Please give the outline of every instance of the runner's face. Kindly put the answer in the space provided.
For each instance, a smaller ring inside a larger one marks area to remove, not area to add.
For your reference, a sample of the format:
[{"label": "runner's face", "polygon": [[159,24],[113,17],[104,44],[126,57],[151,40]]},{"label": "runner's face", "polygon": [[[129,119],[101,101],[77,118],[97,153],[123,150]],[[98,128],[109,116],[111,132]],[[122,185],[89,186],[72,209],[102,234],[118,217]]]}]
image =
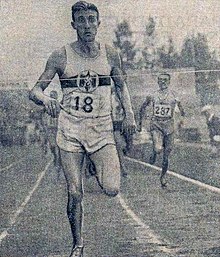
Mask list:
[{"label": "runner's face", "polygon": [[84,42],[93,42],[95,39],[100,22],[97,17],[97,12],[93,10],[89,10],[85,11],[86,10],[81,10],[77,12],[74,15],[75,20],[72,23],[73,28],[77,30],[77,34],[79,39],[80,39]]},{"label": "runner's face", "polygon": [[159,77],[158,78],[158,84],[161,90],[163,90],[167,89],[170,83],[170,80],[168,76],[161,76]]}]

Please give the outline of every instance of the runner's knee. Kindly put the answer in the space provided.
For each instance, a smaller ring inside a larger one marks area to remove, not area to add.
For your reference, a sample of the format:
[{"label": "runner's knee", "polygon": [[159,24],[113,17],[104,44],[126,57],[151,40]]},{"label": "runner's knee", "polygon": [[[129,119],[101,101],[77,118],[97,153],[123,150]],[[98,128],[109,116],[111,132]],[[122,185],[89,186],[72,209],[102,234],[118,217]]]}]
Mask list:
[{"label": "runner's knee", "polygon": [[119,161],[118,161],[113,164],[115,165],[110,165],[107,167],[105,167],[106,171],[103,175],[101,181],[103,190],[105,194],[111,197],[114,197],[119,193],[120,189],[120,165]]},{"label": "runner's knee", "polygon": [[120,186],[120,164],[116,148],[114,145],[108,145],[106,146],[90,156],[94,163],[96,167],[98,182],[104,193],[109,196],[112,197],[116,196],[119,192]]},{"label": "runner's knee", "polygon": [[110,197],[114,197],[118,195],[119,191],[119,188],[115,188],[117,187],[113,188],[107,187],[109,188],[103,188],[104,193],[108,196]]},{"label": "runner's knee", "polygon": [[153,145],[154,151],[158,154],[160,154],[162,151],[163,150],[162,141],[157,139],[153,138]]},{"label": "runner's knee", "polygon": [[120,190],[120,169],[119,171],[119,175],[114,177],[114,178],[110,180],[108,179],[104,179],[101,184],[100,183],[102,189],[105,194],[111,197],[116,197]]},{"label": "runner's knee", "polygon": [[155,144],[155,151],[158,155],[159,154],[161,153],[163,148],[162,147],[160,144]]},{"label": "runner's knee", "polygon": [[78,190],[74,187],[68,187],[68,193],[70,198],[75,202],[81,202],[83,198],[83,193],[79,190]]}]

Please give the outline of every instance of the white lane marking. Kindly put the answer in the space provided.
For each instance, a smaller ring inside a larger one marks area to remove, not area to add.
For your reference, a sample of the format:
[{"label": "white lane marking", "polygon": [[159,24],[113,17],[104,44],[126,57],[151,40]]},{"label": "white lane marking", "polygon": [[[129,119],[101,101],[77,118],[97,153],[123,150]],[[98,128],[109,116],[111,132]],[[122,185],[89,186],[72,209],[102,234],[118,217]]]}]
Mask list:
[{"label": "white lane marking", "polygon": [[25,157],[23,157],[23,158],[16,162],[14,162],[7,166],[0,169],[0,172],[7,170],[11,168],[17,164],[21,162],[25,159],[27,158]]},{"label": "white lane marking", "polygon": [[139,226],[143,229],[147,235],[147,239],[148,243],[157,244],[160,251],[164,252],[165,253],[176,253],[177,249],[169,249],[168,247],[164,246],[164,243],[162,243],[152,230],[136,215],[126,203],[125,201],[120,194],[117,197],[118,200],[122,207],[127,213],[136,223]]},{"label": "white lane marking", "polygon": [[0,245],[4,238],[8,236],[8,230],[15,224],[18,217],[24,210],[25,206],[27,205],[31,198],[34,193],[38,187],[40,185],[41,181],[45,175],[49,167],[52,162],[52,159],[46,166],[44,170],[40,173],[36,182],[34,186],[28,194],[25,199],[21,204],[12,217],[11,217],[8,228],[3,231],[0,235]]},{"label": "white lane marking", "polygon": [[[167,173],[182,180],[186,181],[201,187],[205,189],[207,189],[213,192],[220,194],[220,188],[209,185],[194,179],[192,179],[188,177],[178,174],[173,171],[169,171],[169,169]],[[140,164],[144,166],[149,167],[156,170],[161,171],[161,168],[150,164],[148,163],[143,162],[129,157],[125,157],[126,159],[136,163]]]}]

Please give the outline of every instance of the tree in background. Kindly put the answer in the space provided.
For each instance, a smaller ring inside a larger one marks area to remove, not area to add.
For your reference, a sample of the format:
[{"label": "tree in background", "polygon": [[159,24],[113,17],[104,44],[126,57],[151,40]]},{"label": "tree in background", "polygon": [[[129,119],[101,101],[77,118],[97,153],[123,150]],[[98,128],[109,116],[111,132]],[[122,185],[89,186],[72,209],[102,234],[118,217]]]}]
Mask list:
[{"label": "tree in background", "polygon": [[133,68],[135,67],[134,60],[137,50],[135,47],[135,42],[133,42],[132,38],[133,32],[132,32],[129,24],[127,21],[123,21],[117,25],[117,27],[115,31],[116,40],[113,43],[115,47],[119,50],[122,60],[123,67],[126,68]]},{"label": "tree in background", "polygon": [[144,36],[144,46],[142,50],[142,61],[141,63],[143,68],[147,69],[151,69],[155,67],[157,63],[156,43],[156,22],[154,18],[150,16],[147,23],[145,27]]},{"label": "tree in background", "polygon": [[216,54],[209,49],[207,37],[203,34],[199,33],[196,35],[192,35],[191,37],[187,37],[184,41],[180,57],[180,67],[194,67],[196,72],[196,92],[200,95],[201,99],[202,105],[208,104],[212,102],[217,94],[218,90],[217,82],[219,78],[218,73],[211,70],[216,70],[220,68],[220,63],[217,59]]},{"label": "tree in background", "polygon": [[219,102],[220,91],[218,87],[218,80],[220,80],[220,76],[219,72],[215,71],[220,69],[220,63],[215,52],[210,49],[206,35],[201,33],[194,34],[185,38],[181,50],[177,51],[173,37],[169,35],[167,42],[160,47],[159,42],[161,41],[156,32],[157,28],[155,18],[149,17],[145,28],[143,46],[139,48],[136,47],[132,38],[133,33],[128,22],[124,21],[118,24],[115,32],[116,40],[113,42],[115,47],[119,49],[121,55],[124,68],[153,69],[163,68],[165,69],[186,68],[191,67],[195,68],[196,91],[200,97],[202,105],[215,103]]},{"label": "tree in background", "polygon": [[157,48],[158,61],[159,65],[160,66],[165,69],[171,69],[178,68],[179,66],[179,60],[180,58],[175,46],[174,42],[172,37],[170,36],[168,39],[168,43],[166,46],[165,44],[160,47]]}]

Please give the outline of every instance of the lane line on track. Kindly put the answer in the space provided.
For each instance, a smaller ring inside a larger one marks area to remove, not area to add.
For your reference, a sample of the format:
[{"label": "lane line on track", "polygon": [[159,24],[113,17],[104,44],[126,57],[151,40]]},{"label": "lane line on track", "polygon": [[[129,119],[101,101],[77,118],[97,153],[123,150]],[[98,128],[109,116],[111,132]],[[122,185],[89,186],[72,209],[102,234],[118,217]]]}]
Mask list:
[{"label": "lane line on track", "polygon": [[0,169],[0,172],[7,170],[11,168],[21,162],[28,157],[24,157],[19,160],[19,161],[11,163],[11,164]]},{"label": "lane line on track", "polygon": [[[173,171],[168,170],[168,172],[167,173],[184,181],[186,181],[196,185],[205,189],[207,189],[213,192],[220,194],[220,188],[209,185],[194,179],[187,177],[183,175],[181,175]],[[144,166],[149,167],[158,171],[161,171],[161,168],[156,166],[152,165],[151,164],[140,161],[133,158],[128,157],[124,157],[128,160],[132,161],[132,162],[140,164]]]},{"label": "lane line on track", "polygon": [[25,199],[21,204],[12,217],[11,217],[8,228],[3,231],[0,235],[0,245],[2,241],[2,240],[8,236],[8,231],[16,222],[19,215],[23,212],[26,205],[27,205],[31,198],[34,193],[40,184],[48,169],[52,162],[52,159],[46,166],[43,171],[39,174],[38,178],[35,184],[31,190],[28,194]]},{"label": "lane line on track", "polygon": [[118,200],[124,210],[126,211],[127,215],[131,217],[134,222],[144,230],[148,237],[147,239],[149,244],[150,243],[158,245],[159,250],[165,253],[176,253],[177,249],[169,249],[169,248],[165,246],[163,242],[159,240],[158,236],[155,235],[154,231],[151,230],[150,227],[145,224],[132,210],[126,203],[120,193],[117,197]]}]

